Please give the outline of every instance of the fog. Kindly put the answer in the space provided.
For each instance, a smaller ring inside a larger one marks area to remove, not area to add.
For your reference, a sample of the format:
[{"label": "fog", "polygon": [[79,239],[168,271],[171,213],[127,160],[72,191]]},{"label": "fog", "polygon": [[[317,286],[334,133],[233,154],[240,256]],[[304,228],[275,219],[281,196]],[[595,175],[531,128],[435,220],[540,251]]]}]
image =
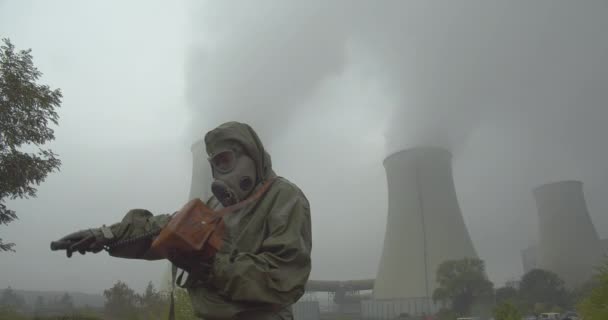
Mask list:
[{"label": "fog", "polygon": [[591,217],[600,236],[608,238],[608,148],[606,122],[608,118],[608,6],[605,2],[535,1],[459,1],[387,1],[380,3],[356,1],[257,2],[86,2],[0,1],[0,36],[9,37],[18,48],[32,48],[35,63],[44,74],[43,81],[62,90],[64,95],[55,141],[50,145],[62,160],[61,172],[53,173],[38,189],[38,198],[8,202],[21,219],[0,228],[3,239],[17,243],[16,253],[2,253],[0,287],[99,292],[121,279],[140,292],[150,279],[160,285],[168,263],[114,259],[104,253],[68,258],[49,249],[49,242],[75,230],[118,222],[130,208],[146,208],[156,213],[173,212],[187,200],[191,171],[190,145],[212,127],[231,119],[250,123],[258,132],[272,156],[275,171],[300,186],[311,202],[313,229],[313,269],[311,278],[341,280],[375,277],[382,248],[386,218],[386,180],[382,160],[391,152],[418,145],[438,145],[452,150],[456,188],[465,222],[479,256],[486,261],[489,278],[498,285],[522,275],[520,251],[536,241],[537,217],[531,190],[538,185],[563,179],[582,179]]}]

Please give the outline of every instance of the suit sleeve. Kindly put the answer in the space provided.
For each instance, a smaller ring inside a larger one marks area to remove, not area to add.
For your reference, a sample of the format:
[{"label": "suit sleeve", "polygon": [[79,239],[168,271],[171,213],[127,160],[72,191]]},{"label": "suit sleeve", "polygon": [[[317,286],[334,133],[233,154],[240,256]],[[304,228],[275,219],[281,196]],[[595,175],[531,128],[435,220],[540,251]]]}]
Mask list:
[{"label": "suit sleeve", "polygon": [[268,234],[262,243],[261,249],[257,254],[241,252],[218,252],[213,262],[211,275],[209,281],[221,294],[234,301],[265,303],[273,305],[287,306],[296,302],[302,295],[311,270],[311,231],[310,210],[308,202],[303,195],[295,194],[291,192],[284,192],[277,194],[277,199],[274,203],[267,217],[267,226]]},{"label": "suit sleeve", "polygon": [[148,250],[154,238],[147,235],[156,230],[159,230],[165,226],[171,218],[169,214],[154,215],[147,210],[141,209],[135,209],[128,212],[120,223],[115,224],[109,227],[115,238],[114,242],[121,241],[123,245],[111,248],[108,251],[111,256],[123,258],[151,260],[158,260],[162,258],[154,255]]}]

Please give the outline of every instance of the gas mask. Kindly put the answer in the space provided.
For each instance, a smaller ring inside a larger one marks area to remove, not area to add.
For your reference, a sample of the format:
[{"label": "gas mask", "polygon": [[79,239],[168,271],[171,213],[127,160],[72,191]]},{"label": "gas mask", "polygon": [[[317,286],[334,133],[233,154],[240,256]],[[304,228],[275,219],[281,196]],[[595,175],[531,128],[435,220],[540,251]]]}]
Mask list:
[{"label": "gas mask", "polygon": [[214,180],[211,186],[211,191],[221,204],[225,207],[233,205],[245,199],[250,195],[257,183],[257,176],[256,165],[253,159],[245,153],[244,149],[238,143],[226,143],[215,152],[209,159],[212,168],[212,172]]}]

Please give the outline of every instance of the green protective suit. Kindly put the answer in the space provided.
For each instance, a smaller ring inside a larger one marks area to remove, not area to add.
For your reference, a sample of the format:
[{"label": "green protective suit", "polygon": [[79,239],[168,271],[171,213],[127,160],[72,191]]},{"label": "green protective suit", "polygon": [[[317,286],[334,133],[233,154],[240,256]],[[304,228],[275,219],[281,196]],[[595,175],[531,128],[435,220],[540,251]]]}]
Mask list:
[{"label": "green protective suit", "polygon": [[[286,179],[276,176],[272,169],[271,161],[256,133],[246,124],[231,122],[222,125],[207,134],[205,138],[207,151],[210,155],[218,143],[225,140],[233,140],[241,143],[255,162],[258,175],[262,181],[275,177],[274,182],[262,198],[224,217],[226,228],[224,243],[221,251],[216,254],[211,266],[208,278],[204,280],[188,278],[185,284],[190,296],[195,313],[203,319],[292,319],[291,306],[302,296],[311,268],[311,223],[309,202],[300,189]],[[147,210],[137,209],[129,211],[122,222],[110,227],[117,240],[130,239],[167,225],[169,215],[154,215]],[[159,259],[148,252],[151,240],[140,240],[109,250],[110,255],[117,257],[152,260]],[[208,207],[220,210],[221,204],[212,196],[207,202]]]}]

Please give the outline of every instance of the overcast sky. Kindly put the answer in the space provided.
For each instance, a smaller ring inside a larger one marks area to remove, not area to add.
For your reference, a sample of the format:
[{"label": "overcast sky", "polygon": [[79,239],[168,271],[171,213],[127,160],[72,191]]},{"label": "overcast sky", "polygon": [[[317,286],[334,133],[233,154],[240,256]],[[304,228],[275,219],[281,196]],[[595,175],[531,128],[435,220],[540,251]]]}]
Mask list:
[{"label": "overcast sky", "polygon": [[3,253],[0,262],[0,289],[9,285],[19,289],[70,290],[99,293],[121,279],[140,292],[151,279],[158,284],[166,272],[167,263],[114,259],[104,253],[68,258],[49,249],[49,242],[75,230],[117,222],[132,208],[146,208],[156,213],[173,212],[187,200],[191,174],[190,145],[216,125],[229,120],[247,121],[257,130],[272,156],[276,172],[299,185],[311,201],[313,226],[313,278],[342,280],[375,277],[383,242],[387,205],[386,177],[381,160],[394,151],[418,145],[435,145],[449,148],[454,154],[454,179],[464,219],[479,256],[486,261],[490,278],[498,285],[522,275],[520,250],[536,242],[537,218],[531,189],[541,184],[564,179],[582,179],[590,213],[599,235],[608,237],[608,98],[608,3],[601,1],[384,1],[280,1],[232,2],[128,1],[0,1],[0,36],[10,38],[17,48],[30,48],[46,84],[63,89],[64,98],[52,148],[62,159],[61,171],[50,175],[39,188],[35,199],[9,201],[9,206],[17,211],[19,220],[0,228],[2,238],[17,243],[17,253]]}]

